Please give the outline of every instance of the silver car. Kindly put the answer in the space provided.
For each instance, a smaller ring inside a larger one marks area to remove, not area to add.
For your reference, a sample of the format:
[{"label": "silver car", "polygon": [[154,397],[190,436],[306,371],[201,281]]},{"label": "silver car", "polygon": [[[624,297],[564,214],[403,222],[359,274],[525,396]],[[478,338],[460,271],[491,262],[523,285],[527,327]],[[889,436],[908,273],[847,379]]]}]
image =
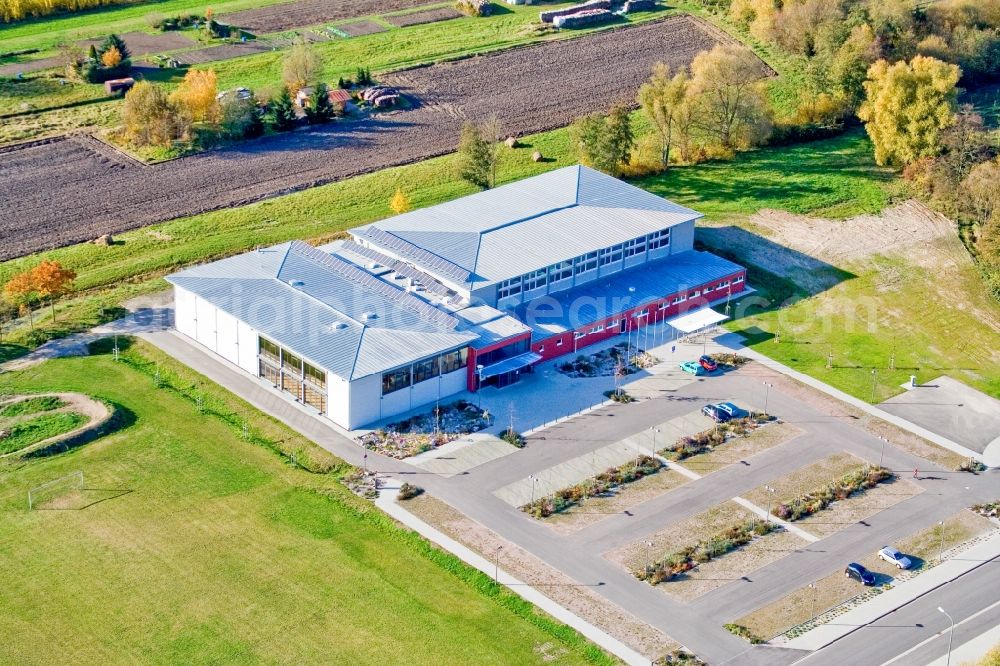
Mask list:
[{"label": "silver car", "polygon": [[883,560],[896,566],[900,569],[909,569],[912,565],[912,561],[898,550],[889,546],[885,546],[878,552],[878,556]]}]

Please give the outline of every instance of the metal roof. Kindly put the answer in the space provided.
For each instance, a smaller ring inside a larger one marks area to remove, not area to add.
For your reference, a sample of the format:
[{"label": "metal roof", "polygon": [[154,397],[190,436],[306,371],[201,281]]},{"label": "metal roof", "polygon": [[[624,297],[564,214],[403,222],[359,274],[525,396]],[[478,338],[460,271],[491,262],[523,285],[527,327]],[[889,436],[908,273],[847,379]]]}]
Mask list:
[{"label": "metal roof", "polygon": [[589,282],[569,290],[539,297],[514,308],[513,315],[532,328],[536,340],[591,324],[628,309],[738,273],[744,268],[709,252],[691,250],[676,254]]},{"label": "metal roof", "polygon": [[385,219],[354,231],[357,237],[414,262],[426,269],[453,280],[472,280],[479,285],[509,278],[700,217],[696,212],[597,171],[579,165],[556,170],[448,202]]},{"label": "metal roof", "polygon": [[301,242],[295,241],[183,270],[166,278],[169,282],[191,292],[256,329],[262,335],[300,354],[308,361],[342,378],[353,379],[398,367],[433,354],[466,346],[481,336],[475,327],[461,326],[456,318],[390,285],[350,263]]}]

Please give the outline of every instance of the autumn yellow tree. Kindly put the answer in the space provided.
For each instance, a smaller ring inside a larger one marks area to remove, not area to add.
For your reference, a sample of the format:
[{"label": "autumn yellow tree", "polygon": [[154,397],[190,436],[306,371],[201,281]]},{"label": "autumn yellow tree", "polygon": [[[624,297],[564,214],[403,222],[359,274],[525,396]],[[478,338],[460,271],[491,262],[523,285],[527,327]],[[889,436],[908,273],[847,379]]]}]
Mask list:
[{"label": "autumn yellow tree", "polygon": [[390,209],[397,215],[407,212],[411,210],[411,204],[409,199],[402,188],[397,188],[393,196],[390,200],[389,205]]},{"label": "autumn yellow tree", "polygon": [[3,291],[4,299],[13,306],[17,308],[22,316],[27,316],[29,320],[29,326],[33,331],[33,322],[32,307],[39,299],[38,289],[32,271],[30,270],[13,276],[5,285]]},{"label": "autumn yellow tree", "polygon": [[283,60],[282,67],[282,76],[284,84],[293,95],[303,88],[315,84],[322,69],[322,63],[314,48],[309,44],[300,40],[295,43]]},{"label": "autumn yellow tree", "polygon": [[883,59],[870,66],[864,86],[866,97],[858,112],[874,145],[876,163],[880,165],[905,166],[922,157],[935,156],[940,150],[940,133],[955,122],[956,112],[957,85],[961,72],[958,67],[930,57],[917,55],[909,63],[901,61],[891,65]]},{"label": "autumn yellow tree", "polygon": [[39,297],[48,300],[51,307],[53,320],[55,320],[56,316],[54,304],[57,299],[69,292],[72,288],[73,282],[76,278],[76,274],[73,270],[65,268],[57,261],[45,260],[30,271],[32,281]]},{"label": "autumn yellow tree", "polygon": [[159,145],[169,145],[171,141],[182,134],[184,127],[175,106],[162,88],[148,81],[139,81],[126,93],[121,112],[124,136],[129,141],[140,146]]},{"label": "autumn yellow tree", "polygon": [[101,54],[100,59],[101,63],[104,67],[111,68],[117,67],[122,61],[122,54],[116,46],[112,45],[105,51]]},{"label": "autumn yellow tree", "polygon": [[686,71],[682,70],[672,76],[668,65],[661,62],[654,65],[650,79],[640,87],[637,99],[645,114],[655,129],[660,145],[660,158],[662,167],[665,171],[669,166],[671,145],[675,142],[674,134],[679,124],[678,119],[688,101],[688,90],[690,81]]},{"label": "autumn yellow tree", "polygon": [[176,90],[171,94],[170,99],[192,122],[216,122],[220,115],[220,106],[217,99],[217,78],[214,70],[197,70],[191,69],[186,73],[184,78]]}]

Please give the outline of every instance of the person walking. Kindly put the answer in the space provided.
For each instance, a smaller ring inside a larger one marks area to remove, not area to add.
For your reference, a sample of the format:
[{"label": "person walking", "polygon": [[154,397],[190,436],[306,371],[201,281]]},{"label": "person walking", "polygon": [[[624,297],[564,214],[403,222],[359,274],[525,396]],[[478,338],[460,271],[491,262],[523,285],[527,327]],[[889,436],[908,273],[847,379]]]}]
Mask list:
[{"label": "person walking", "polygon": [[918,473],[918,469],[916,467],[913,472],[913,478],[915,479],[919,479]]}]

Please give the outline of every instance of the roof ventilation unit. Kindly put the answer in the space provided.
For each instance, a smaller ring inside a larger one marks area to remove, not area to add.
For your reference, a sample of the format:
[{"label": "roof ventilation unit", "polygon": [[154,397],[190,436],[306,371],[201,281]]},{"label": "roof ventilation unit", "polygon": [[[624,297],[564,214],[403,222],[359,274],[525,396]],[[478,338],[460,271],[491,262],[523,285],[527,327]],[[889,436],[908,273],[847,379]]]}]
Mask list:
[{"label": "roof ventilation unit", "polygon": [[370,311],[362,314],[362,319],[365,321],[371,321],[377,319],[377,313]]},{"label": "roof ventilation unit", "polygon": [[305,282],[303,280],[299,279],[292,279],[288,281],[289,285],[295,287],[300,287],[304,286]]},{"label": "roof ventilation unit", "polygon": [[329,329],[332,331],[343,330],[347,328],[347,324],[343,322],[335,322],[329,325]]}]

